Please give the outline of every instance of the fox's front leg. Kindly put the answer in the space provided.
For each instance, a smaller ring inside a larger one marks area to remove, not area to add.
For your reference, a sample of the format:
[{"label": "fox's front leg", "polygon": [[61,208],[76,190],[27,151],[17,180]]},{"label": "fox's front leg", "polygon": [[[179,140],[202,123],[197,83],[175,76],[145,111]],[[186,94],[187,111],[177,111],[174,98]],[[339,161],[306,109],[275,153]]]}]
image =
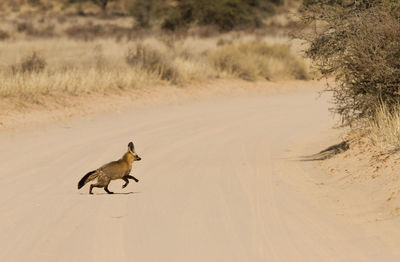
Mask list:
[{"label": "fox's front leg", "polygon": [[138,182],[140,181],[136,178],[130,175],[125,176],[130,179],[132,179],[136,182]]},{"label": "fox's front leg", "polygon": [[127,177],[125,177],[121,178],[125,181],[125,183],[123,186],[122,184],[122,188],[125,188],[129,183],[129,181]]},{"label": "fox's front leg", "polygon": [[129,180],[127,179],[132,179],[136,182],[138,182],[140,181],[136,178],[130,175],[127,175],[122,178],[125,182],[124,186],[123,184],[122,187],[123,188],[124,188],[129,184]]}]

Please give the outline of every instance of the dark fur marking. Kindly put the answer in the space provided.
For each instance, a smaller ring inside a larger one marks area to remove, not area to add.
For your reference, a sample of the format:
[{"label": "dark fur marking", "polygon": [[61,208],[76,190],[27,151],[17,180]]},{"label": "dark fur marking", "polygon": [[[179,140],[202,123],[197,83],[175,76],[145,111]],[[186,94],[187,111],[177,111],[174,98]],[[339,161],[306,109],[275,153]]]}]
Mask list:
[{"label": "dark fur marking", "polygon": [[82,188],[85,184],[87,178],[92,174],[96,172],[96,170],[92,171],[91,171],[84,176],[79,182],[78,185],[78,189]]}]

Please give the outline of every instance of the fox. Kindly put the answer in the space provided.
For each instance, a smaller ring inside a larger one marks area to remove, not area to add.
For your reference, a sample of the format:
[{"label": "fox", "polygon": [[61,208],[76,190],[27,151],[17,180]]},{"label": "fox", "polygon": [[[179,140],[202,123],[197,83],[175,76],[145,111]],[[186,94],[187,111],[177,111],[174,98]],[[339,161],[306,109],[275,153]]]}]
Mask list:
[{"label": "fox", "polygon": [[85,175],[82,178],[78,183],[78,190],[80,189],[89,182],[97,178],[97,183],[92,184],[90,185],[89,194],[93,194],[92,190],[94,187],[103,188],[109,194],[113,194],[114,192],[109,191],[108,186],[112,180],[121,179],[125,181],[125,185],[124,183],[121,188],[125,188],[129,183],[129,178],[139,183],[139,180],[133,176],[130,175],[133,161],[140,161],[141,159],[134,150],[134,145],[131,141],[128,145],[128,151],[123,155],[121,159],[108,163],[95,170],[89,172]]}]

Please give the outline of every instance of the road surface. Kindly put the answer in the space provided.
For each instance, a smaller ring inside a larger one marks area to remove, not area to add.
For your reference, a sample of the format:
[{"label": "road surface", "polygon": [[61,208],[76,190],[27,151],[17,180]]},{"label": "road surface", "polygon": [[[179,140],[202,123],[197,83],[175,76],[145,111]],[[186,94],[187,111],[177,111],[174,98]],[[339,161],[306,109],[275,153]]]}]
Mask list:
[{"label": "road surface", "polygon": [[[113,113],[25,131],[0,133],[0,261],[14,262],[33,261],[155,261],[193,262],[198,261],[252,261],[400,261],[378,238],[366,235],[361,229],[310,203],[295,188],[283,178],[305,176],[299,163],[292,169],[294,160],[289,158],[290,151],[305,138],[328,132],[333,123],[326,97],[319,98],[316,91],[308,90],[269,95],[254,95],[231,98],[222,98],[179,105],[167,105],[150,108],[132,108],[123,112]],[[140,182],[132,182],[122,190],[123,180],[111,182],[110,190],[121,194],[107,195],[102,189],[94,188],[95,195],[88,195],[88,185],[78,191],[77,182],[85,173],[122,156],[129,141],[133,141],[142,161],[134,163],[133,174]]]}]

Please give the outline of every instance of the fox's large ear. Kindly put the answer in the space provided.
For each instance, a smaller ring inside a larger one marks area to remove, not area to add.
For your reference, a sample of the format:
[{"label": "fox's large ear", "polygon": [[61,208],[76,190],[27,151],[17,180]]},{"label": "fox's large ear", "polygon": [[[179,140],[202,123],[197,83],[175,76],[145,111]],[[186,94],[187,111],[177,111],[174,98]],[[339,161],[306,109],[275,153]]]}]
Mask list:
[{"label": "fox's large ear", "polygon": [[128,149],[133,152],[134,152],[134,145],[131,141],[128,145]]}]

